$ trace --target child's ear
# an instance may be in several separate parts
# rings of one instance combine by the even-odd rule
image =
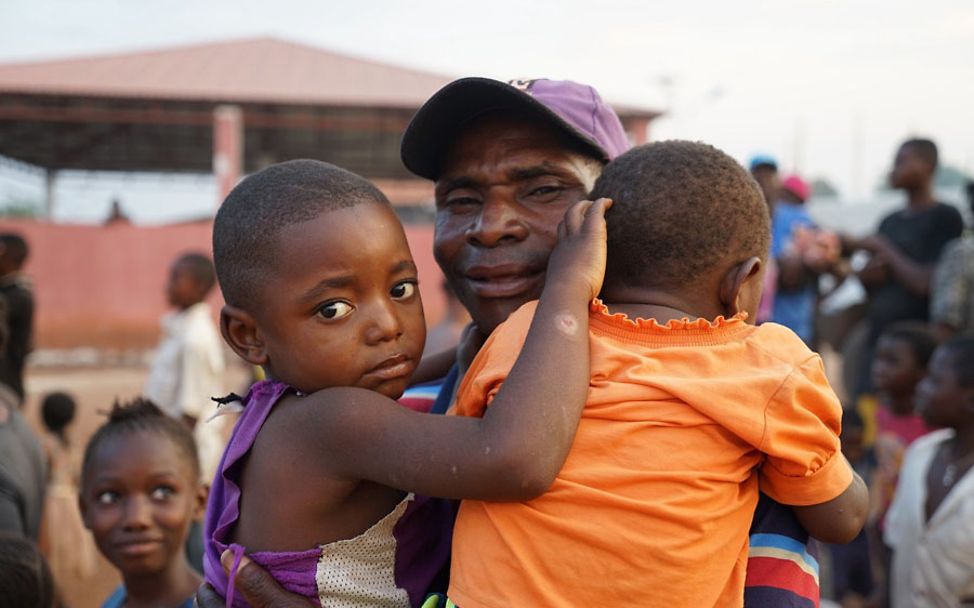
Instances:
[[[759,257],[754,256],[734,266],[728,270],[721,281],[719,297],[721,305],[724,309],[724,316],[728,318],[745,311],[753,317],[756,313],[756,308],[761,296],[762,261]]]
[[[195,499],[193,513],[192,517],[194,521],[202,521],[205,514],[209,491],[209,484],[201,482],[197,484],[196,492],[194,498]]]
[[[220,328],[224,339],[235,353],[249,363],[258,366],[266,364],[268,357],[257,328],[256,322],[251,314],[239,308],[225,304],[221,310],[220,321]]]

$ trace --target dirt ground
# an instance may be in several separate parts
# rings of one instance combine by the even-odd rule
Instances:
[[[70,431],[72,448],[81,452],[89,437],[106,420],[104,415],[116,399],[124,400],[140,395],[148,370],[140,367],[109,367],[89,368],[68,369],[46,368],[29,370],[26,379],[28,397],[25,413],[39,434],[43,431],[39,416],[39,403],[44,394],[54,391],[64,391],[70,393],[77,401],[77,412],[74,424]],[[89,535],[87,539],[97,557],[97,564],[93,575],[82,579],[75,574],[55,571],[54,575],[66,604],[74,608],[98,608],[120,581],[116,571],[94,549],[94,544]],[[246,381],[247,371],[242,366],[232,368],[228,374],[228,388],[239,392]],[[58,530],[50,530],[55,535]]]

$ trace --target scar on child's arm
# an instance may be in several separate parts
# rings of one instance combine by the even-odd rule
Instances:
[[[555,317],[555,321],[557,329],[568,336],[573,336],[578,333],[579,325],[577,318],[575,316],[568,313],[560,313]]]

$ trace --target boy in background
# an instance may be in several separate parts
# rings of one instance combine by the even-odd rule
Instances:
[[[223,383],[224,361],[221,338],[213,322],[209,305],[204,301],[216,283],[213,261],[201,253],[187,253],[176,259],[172,266],[166,289],[168,301],[176,310],[162,320],[163,333],[143,394],[170,417],[181,420],[193,432],[199,452],[201,480],[209,484],[216,472],[225,442],[223,430],[224,416],[205,424],[199,421],[211,403],[210,398],[225,394]],[[194,523],[189,538],[188,550],[191,564],[202,571],[202,532],[198,523]]]
[[[934,199],[933,180],[938,164],[937,146],[929,139],[911,139],[900,145],[889,180],[892,187],[904,191],[907,196],[907,206],[883,218],[876,234],[847,243],[853,249],[862,249],[873,255],[858,275],[869,294],[867,318],[869,329],[864,360],[871,360],[874,347],[884,329],[896,321],[907,320],[927,321],[929,316],[928,305],[934,268],[946,244],[961,235],[964,223],[957,209]],[[870,392],[873,388],[868,371],[860,376],[856,395]]]

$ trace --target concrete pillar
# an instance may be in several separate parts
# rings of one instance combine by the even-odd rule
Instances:
[[[244,143],[243,116],[241,108],[235,105],[222,105],[215,108],[214,112],[213,133],[214,150],[213,155],[213,171],[217,181],[217,207],[221,203],[240,179],[242,170]]]

